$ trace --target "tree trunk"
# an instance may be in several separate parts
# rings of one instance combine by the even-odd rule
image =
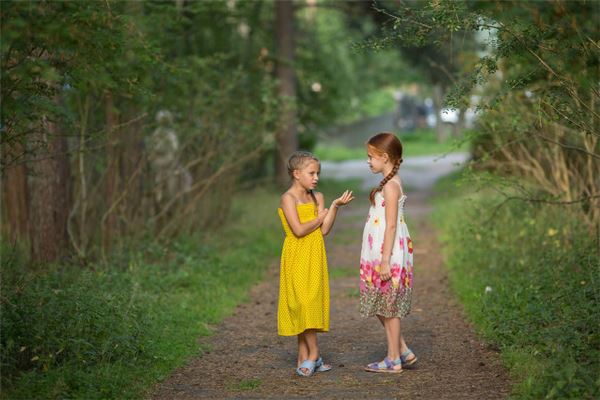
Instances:
[[[2,233],[8,236],[11,243],[18,241],[27,239],[28,235],[28,202],[27,171],[25,163],[14,163],[7,166],[3,173],[2,185],[3,201],[4,201],[3,214],[7,223],[4,226]],[[13,144],[8,144],[4,146],[2,155],[5,160],[10,160],[18,158],[24,151],[23,146],[17,142]]]
[[[142,120],[138,118],[141,111],[135,106],[128,107],[127,120],[135,119],[135,122],[128,124],[127,133],[122,139],[123,143],[122,158],[122,179],[127,188],[122,188],[127,191],[126,201],[125,205],[127,222],[131,223],[143,216],[144,211],[141,206],[143,195],[143,174],[139,172],[142,169],[144,160],[143,157]]]
[[[71,207],[70,184],[70,167],[68,155],[67,138],[63,135],[59,135],[56,123],[45,120],[35,136],[33,141],[39,143],[40,147],[31,165],[30,208],[30,222],[29,227],[32,258],[33,262],[50,262],[59,260],[68,253],[68,239],[67,224],[69,212]]]
[[[108,92],[105,98],[106,121],[107,147],[107,165],[105,174],[105,196],[106,204],[105,215],[102,220],[102,244],[104,251],[110,247],[111,239],[115,236],[117,229],[117,217],[116,202],[119,195],[120,173],[120,165],[118,125],[118,117],[115,111],[112,93]]]
[[[277,41],[277,58],[276,73],[279,80],[279,95],[285,102],[278,130],[276,134],[275,171],[276,182],[284,185],[289,180],[286,164],[288,156],[298,148],[298,143],[296,121],[296,84],[295,73],[293,65],[294,59],[294,5],[292,1],[276,1],[275,6],[276,24],[275,28]]]

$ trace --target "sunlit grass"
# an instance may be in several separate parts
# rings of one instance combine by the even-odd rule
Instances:
[[[262,383],[261,379],[257,378],[252,378],[250,379],[244,379],[237,383],[230,386],[231,389],[234,390],[247,391],[254,390],[258,388],[259,388]]]
[[[450,138],[442,142],[438,142],[434,131],[430,130],[421,130],[413,133],[398,135],[403,145],[403,152],[405,157],[432,155],[439,155],[451,152],[460,151],[467,151],[469,147],[468,143],[463,141]],[[365,149],[361,147],[357,148],[346,147],[341,145],[335,145],[318,143],[313,152],[322,160],[339,162],[348,160],[363,159],[367,158]]]

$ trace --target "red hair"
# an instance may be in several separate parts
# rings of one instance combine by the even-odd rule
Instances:
[[[374,198],[376,193],[382,190],[384,185],[397,174],[397,172],[402,161],[403,148],[401,142],[393,133],[384,132],[375,135],[368,140],[366,144],[368,148],[379,155],[387,154],[394,166],[392,170],[380,183],[378,187],[372,189],[369,197],[371,204],[375,204]]]

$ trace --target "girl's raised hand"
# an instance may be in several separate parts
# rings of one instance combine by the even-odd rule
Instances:
[[[342,206],[347,204],[353,200],[354,196],[352,195],[353,191],[346,190],[342,195],[333,202],[337,206]]]

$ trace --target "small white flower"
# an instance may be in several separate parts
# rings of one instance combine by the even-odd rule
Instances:
[[[492,287],[488,286],[486,286],[485,289],[485,294],[487,294],[491,292],[492,292]]]
[[[311,86],[311,90],[314,92],[320,92],[322,88],[321,84],[318,82],[313,82]]]

